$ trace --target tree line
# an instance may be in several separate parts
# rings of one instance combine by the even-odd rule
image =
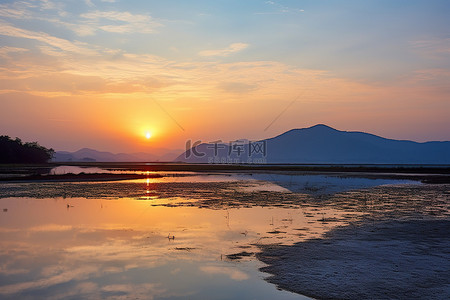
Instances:
[[[24,143],[18,138],[13,139],[8,136],[2,135],[4,136],[0,136],[0,163],[45,163],[52,158],[55,152],[52,148],[49,149],[40,145],[36,142],[28,142]]]

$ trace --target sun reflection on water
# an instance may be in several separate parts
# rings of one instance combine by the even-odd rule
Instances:
[[[320,236],[336,227],[357,219],[368,209],[376,209],[373,200],[358,202],[361,207],[323,205],[307,195],[290,191],[292,186],[263,181],[241,175],[233,177],[223,175],[153,178],[116,182],[88,183],[29,183],[7,185],[12,194],[54,195],[38,198],[27,196],[0,198],[0,207],[8,208],[0,216],[0,298],[68,298],[72,297],[87,298],[139,297],[144,298],[210,298],[209,290],[213,289],[215,294],[244,299],[299,299],[299,295],[279,291],[272,285],[263,281],[257,268],[263,265],[254,257],[261,244],[291,244]],[[362,196],[361,192],[350,192],[338,196],[348,202]],[[78,192],[91,197],[74,197]],[[412,206],[408,200],[405,205]]]
[[[132,284],[134,279],[131,273],[138,272],[153,272],[158,269],[163,269],[167,272],[176,272],[168,267],[175,261],[182,261],[180,267],[187,264],[206,276],[219,277],[225,276],[231,281],[246,281],[251,276],[248,269],[236,269],[227,255],[244,251],[251,253],[256,252],[258,244],[277,242],[291,243],[303,238],[318,236],[329,228],[324,225],[308,223],[309,219],[304,216],[310,212],[300,209],[281,209],[265,208],[214,210],[201,209],[193,207],[175,207],[153,206],[147,201],[137,201],[133,199],[108,200],[75,198],[65,199],[47,199],[9,198],[0,200],[2,204],[12,208],[1,220],[1,249],[4,263],[0,273],[2,278],[8,277],[10,283],[0,287],[0,295],[6,296],[38,289],[53,289],[56,285],[74,282],[88,286],[92,284],[97,287],[106,277],[125,276],[125,280]],[[151,290],[166,291],[168,282],[155,281],[150,284]],[[309,226],[310,230],[304,236],[300,236],[299,232]],[[243,258],[251,263],[255,263],[253,256]],[[25,257],[29,257],[26,269],[23,268]],[[113,290],[109,284],[100,289]],[[334,215],[334,211],[326,211],[327,215]]]

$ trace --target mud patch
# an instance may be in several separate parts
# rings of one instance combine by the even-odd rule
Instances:
[[[262,252],[257,254],[257,258],[269,265],[260,270],[272,274],[267,280],[280,288],[316,298],[327,299],[444,299],[450,298],[450,220],[446,219],[424,220],[389,221],[373,223],[364,223],[359,226],[348,226],[331,231],[322,239],[316,239],[289,246],[271,245],[261,246]]]

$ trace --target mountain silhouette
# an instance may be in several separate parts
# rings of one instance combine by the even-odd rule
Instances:
[[[142,162],[165,161],[172,161],[180,152],[180,150],[171,150],[160,148],[151,149],[152,153],[145,153],[141,152],[137,153],[119,153],[115,154],[110,152],[98,151],[93,149],[87,148],[83,148],[79,150],[74,152],[61,151],[57,151],[54,155],[53,161],[58,162],[90,162],[94,161],[101,162]]]
[[[176,161],[195,163],[269,163],[306,164],[310,163],[329,164],[450,164],[450,141],[438,142],[439,141],[421,143],[412,141],[388,139],[368,133],[340,131],[323,124],[319,124],[308,128],[293,129],[275,137],[250,143],[244,141],[240,144],[234,143],[222,143],[218,144],[204,143],[188,150],[176,158]],[[264,147],[264,151],[257,151]],[[237,151],[240,147],[242,151]]]

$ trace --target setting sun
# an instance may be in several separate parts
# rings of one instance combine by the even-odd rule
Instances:
[[[88,0],[0,0],[0,299],[122,298],[265,299],[402,299],[413,298],[450,299],[450,213],[450,0],[348,0],[332,1],[296,0],[160,1]]]

